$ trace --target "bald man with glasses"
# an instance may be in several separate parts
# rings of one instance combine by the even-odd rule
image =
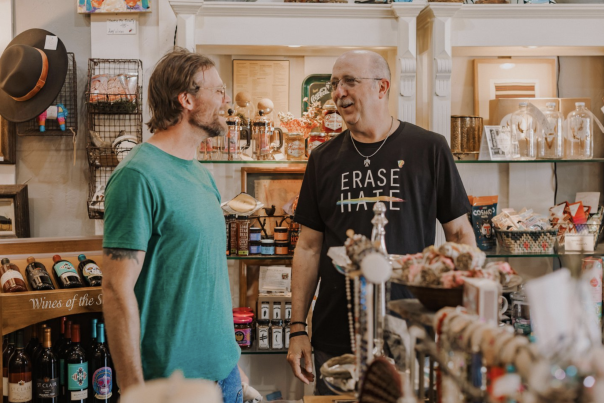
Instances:
[[[471,208],[445,137],[392,117],[389,111],[388,98],[391,86],[391,75],[387,62],[379,54],[368,51],[351,51],[340,56],[334,65],[329,86],[338,110],[349,129],[313,150],[308,162],[295,216],[302,229],[295,253],[292,268],[292,322],[288,360],[296,377],[307,384],[312,381],[311,344],[314,349],[315,371],[329,358],[352,352],[344,276],[335,270],[327,253],[330,247],[344,245],[348,228],[370,238],[372,229],[373,203],[378,199],[386,204],[388,222],[386,240],[388,252],[396,254],[416,253],[435,243],[436,219],[443,225],[447,241],[476,245],[474,235],[466,215]],[[305,320],[320,278],[320,288],[314,310],[312,344],[306,332]],[[393,284],[392,299],[411,297],[407,290]],[[315,393],[319,395],[332,394],[323,380],[317,379]]]

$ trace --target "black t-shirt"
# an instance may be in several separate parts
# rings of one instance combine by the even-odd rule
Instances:
[[[360,156],[353,146],[349,130],[314,149],[308,162],[294,221],[324,234],[319,266],[320,288],[313,315],[313,330],[312,345],[316,349],[334,354],[343,354],[351,351],[344,276],[337,272],[327,254],[329,247],[344,245],[347,230],[351,229],[370,238],[372,230],[373,207],[377,197],[387,196],[388,200],[383,200],[387,208],[386,243],[388,252],[392,254],[405,254],[421,252],[425,247],[434,244],[436,220],[447,223],[469,212],[471,208],[448,145],[444,137],[411,124],[401,122],[400,126],[387,140],[383,147],[371,158],[369,167],[364,166],[365,158]],[[355,143],[360,153],[367,156],[371,155],[382,145],[382,141],[375,143]]]

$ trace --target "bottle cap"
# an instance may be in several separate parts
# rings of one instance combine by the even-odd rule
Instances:
[[[81,254],[78,256],[78,260],[81,262],[85,260],[86,260],[86,256],[83,254]]]
[[[44,331],[43,346],[44,348],[48,348],[52,347],[51,329],[49,328],[45,328]]]
[[[105,343],[105,327],[104,323],[99,323],[97,326],[97,341],[102,344],[103,343]]]
[[[54,255],[53,258],[53,260],[55,263],[61,260],[62,260],[60,255]]]
[[[30,257],[27,258],[27,263],[30,264],[34,263],[35,262],[35,258],[30,256]]]

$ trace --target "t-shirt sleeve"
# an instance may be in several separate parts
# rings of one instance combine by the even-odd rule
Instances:
[[[152,232],[153,199],[152,191],[148,182],[140,172],[124,167],[113,173],[107,185],[105,193],[104,233],[103,248],[118,248],[146,251]]]
[[[436,176],[437,198],[437,218],[441,224],[447,223],[461,216],[470,212],[471,208],[463,183],[461,179],[449,147],[444,137],[439,136],[436,152]]]
[[[307,163],[307,167],[304,176],[297,207],[295,212],[294,221],[300,224],[320,232],[324,232],[325,228],[325,225],[320,215],[318,199],[318,193],[315,160],[312,153]]]

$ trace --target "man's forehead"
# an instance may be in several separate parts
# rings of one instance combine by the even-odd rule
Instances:
[[[367,62],[366,58],[359,56],[347,56],[347,57],[338,59],[334,65],[332,72],[332,77],[357,76],[364,74],[367,69]]]

